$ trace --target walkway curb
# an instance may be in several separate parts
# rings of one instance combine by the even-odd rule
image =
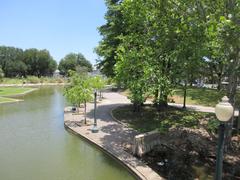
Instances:
[[[98,123],[99,133],[91,133],[91,127],[83,126],[78,126],[77,123],[81,117],[73,116],[72,113],[64,112],[64,125],[66,129],[81,137],[91,143],[100,148],[104,152],[111,156],[111,157],[115,159],[121,164],[132,174],[133,174],[136,179],[143,180],[163,180],[164,178],[159,175],[143,162],[132,155],[125,150],[126,146],[123,144],[125,143],[129,144],[136,133],[134,130],[121,123],[121,125],[112,115],[112,110],[117,107],[116,104],[123,105],[120,103],[126,100],[116,93],[109,93],[108,96],[112,101],[111,102],[99,105],[98,108],[101,109],[99,116],[102,117],[98,119]],[[91,106],[90,110],[93,110],[93,105],[88,103],[88,106]],[[89,120],[93,121],[92,117],[89,117]]]
[[[144,177],[143,177],[141,178],[142,175],[134,172],[131,168],[130,168],[122,161],[118,158],[110,151],[106,149],[97,143],[83,135],[78,133],[71,128],[67,125],[64,122],[64,128],[65,126],[66,130],[73,134],[78,136],[84,140],[85,141],[93,145],[99,149],[103,152],[110,156],[112,158],[118,161],[118,163],[119,163],[125,167],[123,168],[126,168],[133,176],[139,180],[143,180],[143,179],[144,178],[144,180],[147,179]]]

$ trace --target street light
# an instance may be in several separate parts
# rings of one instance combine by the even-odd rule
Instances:
[[[96,103],[97,99],[97,92],[95,89],[94,94],[94,124],[92,128],[92,133],[97,133],[98,131],[97,125],[96,114],[96,105],[97,101]]]
[[[223,155],[224,144],[225,132],[224,134],[225,128],[225,123],[230,120],[233,115],[233,106],[228,102],[229,100],[226,95],[222,99],[222,101],[217,104],[215,110],[216,115],[219,121],[221,122],[219,126],[219,132],[218,141],[217,154],[216,169],[215,176],[215,180],[221,180],[222,178],[222,173]]]

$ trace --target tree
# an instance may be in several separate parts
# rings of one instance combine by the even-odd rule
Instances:
[[[122,40],[118,37],[122,34],[125,34],[125,31],[124,20],[122,16],[121,7],[122,0],[106,0],[106,5],[108,9],[107,13],[105,14],[106,24],[102,25],[98,29],[100,33],[103,38],[95,49],[96,53],[98,54],[100,58],[98,60],[98,67],[101,71],[104,74],[109,77],[115,77],[114,66],[116,62],[117,49],[121,41]]]
[[[93,89],[98,91],[99,93],[100,99],[102,98],[102,94],[101,91],[104,87],[105,86],[105,82],[103,78],[100,76],[93,76],[95,77],[90,77],[89,79],[91,86]]]
[[[43,76],[52,75],[56,69],[57,64],[56,63],[56,62],[51,56],[49,52],[50,51],[44,50],[32,49],[28,49],[24,51],[23,63],[24,62],[27,66],[27,75],[31,75],[38,76],[38,77]]]
[[[227,94],[229,98],[231,104],[235,107],[235,101],[236,97],[237,85],[239,83],[240,63],[239,58],[240,60],[240,23],[239,25],[240,19],[240,8],[238,0],[227,0],[225,1],[219,1],[212,3],[208,1],[204,1],[205,5],[209,8],[206,10],[207,18],[207,25],[206,31],[210,41],[208,45],[210,50],[211,54],[215,58],[213,58],[219,65],[224,64],[224,73],[228,79],[228,83]],[[227,130],[227,141],[226,145],[229,146],[232,134],[232,130],[233,118],[228,125]],[[220,59],[216,54],[221,56]]]
[[[6,67],[5,71],[6,71],[5,73],[7,77],[19,77],[26,76],[27,67],[25,63],[21,61],[15,61],[17,62],[11,61],[9,61],[7,62],[5,67]]]
[[[63,59],[62,58],[59,64],[58,68],[61,74],[65,75],[69,75],[68,72],[69,70],[76,71],[76,70],[85,71],[89,72],[92,71],[92,67],[91,63],[87,60],[86,59],[81,53],[75,54],[77,53],[69,53],[71,54],[67,54]]]
[[[0,65],[6,77],[8,77],[25,76],[26,72],[26,66],[24,62],[22,61],[23,59],[23,50],[18,48],[13,47],[1,46],[0,47]]]
[[[83,103],[84,103],[84,122],[86,125],[86,103],[91,100],[92,100],[92,95],[93,91],[89,78],[86,76],[80,76],[76,73],[75,72],[71,72],[70,81],[71,79],[71,85],[65,89],[64,94],[69,102],[70,102],[74,105],[77,106],[79,112],[80,105]]]
[[[142,61],[145,57],[143,51],[139,52],[137,48],[133,49],[132,47],[131,51],[128,51],[128,45],[132,43],[127,41],[126,40],[126,44],[122,44],[120,48],[119,46],[118,53],[118,60],[117,60],[115,72],[116,72],[116,80],[123,83],[123,85],[129,89],[130,90],[130,94],[128,98],[130,99],[133,104],[134,108],[133,110],[137,112],[141,111],[140,110],[141,105],[145,102],[146,98],[146,94],[148,85],[147,81],[148,77],[148,66]]]
[[[2,69],[0,65],[0,82],[2,82],[4,77],[4,74]]]
[[[111,1],[107,1],[108,11],[106,15],[107,23],[99,29],[103,39],[96,50],[101,57],[99,65],[103,71],[110,72],[111,77],[116,75],[116,79],[122,82],[131,92],[137,92],[131,97],[137,101],[143,99],[144,94],[152,93],[155,97],[155,103],[159,106],[167,106],[167,98],[171,91],[173,84],[183,80],[185,83],[185,87],[196,79],[207,76],[207,72],[206,63],[211,70],[211,77],[217,76],[219,85],[223,76],[227,76],[229,80],[228,93],[231,101],[234,105],[237,84],[239,80],[240,64],[239,57],[240,32],[239,23],[240,13],[238,1],[234,0],[220,1],[215,2],[207,0],[200,1],[188,0],[189,1],[139,0]],[[209,58],[210,62],[202,61],[204,56]],[[142,81],[147,82],[142,85]],[[137,94],[141,96],[134,96]]]

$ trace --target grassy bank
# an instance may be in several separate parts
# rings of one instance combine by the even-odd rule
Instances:
[[[187,95],[186,102],[187,104],[196,105],[210,106],[214,107],[220,101],[223,96],[227,94],[226,91],[222,90],[223,91],[217,91],[216,89],[198,88],[188,88],[187,91]],[[170,98],[173,99],[175,103],[183,103],[183,99],[184,93],[183,89],[175,89],[173,92],[173,96]],[[240,104],[240,92],[238,91],[237,90],[236,101],[236,105],[239,106]]]
[[[43,83],[63,83],[67,81],[63,78],[47,77],[41,77],[39,78],[35,76],[29,76],[26,78],[3,78],[2,82],[0,84],[21,84],[28,83],[32,84]]]
[[[186,103],[186,104],[193,105],[199,105],[206,106],[215,107],[217,103],[221,100],[221,98],[227,94],[226,91],[222,90],[223,91],[217,91],[216,89],[200,88],[189,87],[187,90]],[[180,88],[175,88],[172,92],[172,96],[169,96],[169,102],[173,102],[179,104],[183,104],[184,91]],[[239,106],[240,106],[240,92],[238,89],[236,97],[236,105]],[[128,91],[130,90],[126,90],[121,92],[122,95],[128,96],[130,92]],[[148,100],[152,100],[151,96]]]
[[[3,103],[17,102],[19,100],[16,99],[3,97],[0,97],[0,104]]]
[[[21,95],[29,92],[36,89],[32,88],[28,88],[16,87],[3,87],[1,88],[0,89],[0,103],[3,103],[16,102],[20,100],[13,98],[9,98],[11,97]]]
[[[33,88],[19,87],[3,87],[1,88],[0,89],[0,96],[14,96],[26,93],[27,92],[33,90]]]

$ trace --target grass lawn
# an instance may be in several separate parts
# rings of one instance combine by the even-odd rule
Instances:
[[[25,93],[31,90],[33,90],[33,88],[19,87],[1,87],[0,90],[0,96],[14,96],[16,95]]]
[[[12,98],[0,97],[0,103],[5,103],[12,102],[16,102],[17,100]]]
[[[9,98],[9,97],[19,95],[22,94],[23,94],[32,90],[34,90],[34,88],[27,88],[23,87],[25,88],[19,87],[1,87],[0,90],[0,103],[15,102],[17,101],[17,99],[11,98]],[[10,96],[8,97],[6,97],[4,96]]]
[[[212,106],[212,107],[216,106],[216,105],[226,93],[225,91],[218,91],[214,89],[200,88],[190,88],[188,89],[187,90],[187,95],[186,104],[199,105],[208,106]],[[173,96],[170,98],[173,99],[175,103],[183,103],[183,94],[184,94],[182,89],[175,89],[173,92]],[[236,105],[239,106],[240,104],[240,93],[238,90],[236,100]]]
[[[216,89],[198,88],[190,87],[187,89],[187,93],[186,104],[193,105],[198,105],[215,107],[216,105],[226,93],[225,91],[217,91]],[[183,89],[177,88],[173,90],[172,96],[169,97],[170,102],[172,101],[178,104],[183,104],[183,99],[184,93]],[[239,106],[240,106],[240,91],[237,91],[236,101],[236,105]],[[119,92],[123,95],[128,96],[130,92],[128,91],[130,90],[126,90],[121,92]],[[150,97],[149,100],[152,100]]]
[[[2,82],[0,83],[3,84],[19,84],[28,83],[32,84],[43,83],[63,83],[67,82],[67,80],[63,78],[53,77],[41,77],[39,78],[35,76],[29,76],[25,78],[3,78]]]
[[[147,132],[158,129],[161,132],[167,132],[169,128],[174,127],[180,127],[199,128],[200,124],[205,127],[209,131],[214,133],[217,130],[218,122],[213,113],[207,113],[191,111],[188,111],[172,107],[170,107],[163,111],[156,111],[155,107],[149,105],[143,106],[142,111],[138,113],[133,112],[133,109],[131,105],[127,106],[123,106],[113,110],[113,116],[119,120],[125,123],[129,124],[129,126],[138,131],[142,133]]]

